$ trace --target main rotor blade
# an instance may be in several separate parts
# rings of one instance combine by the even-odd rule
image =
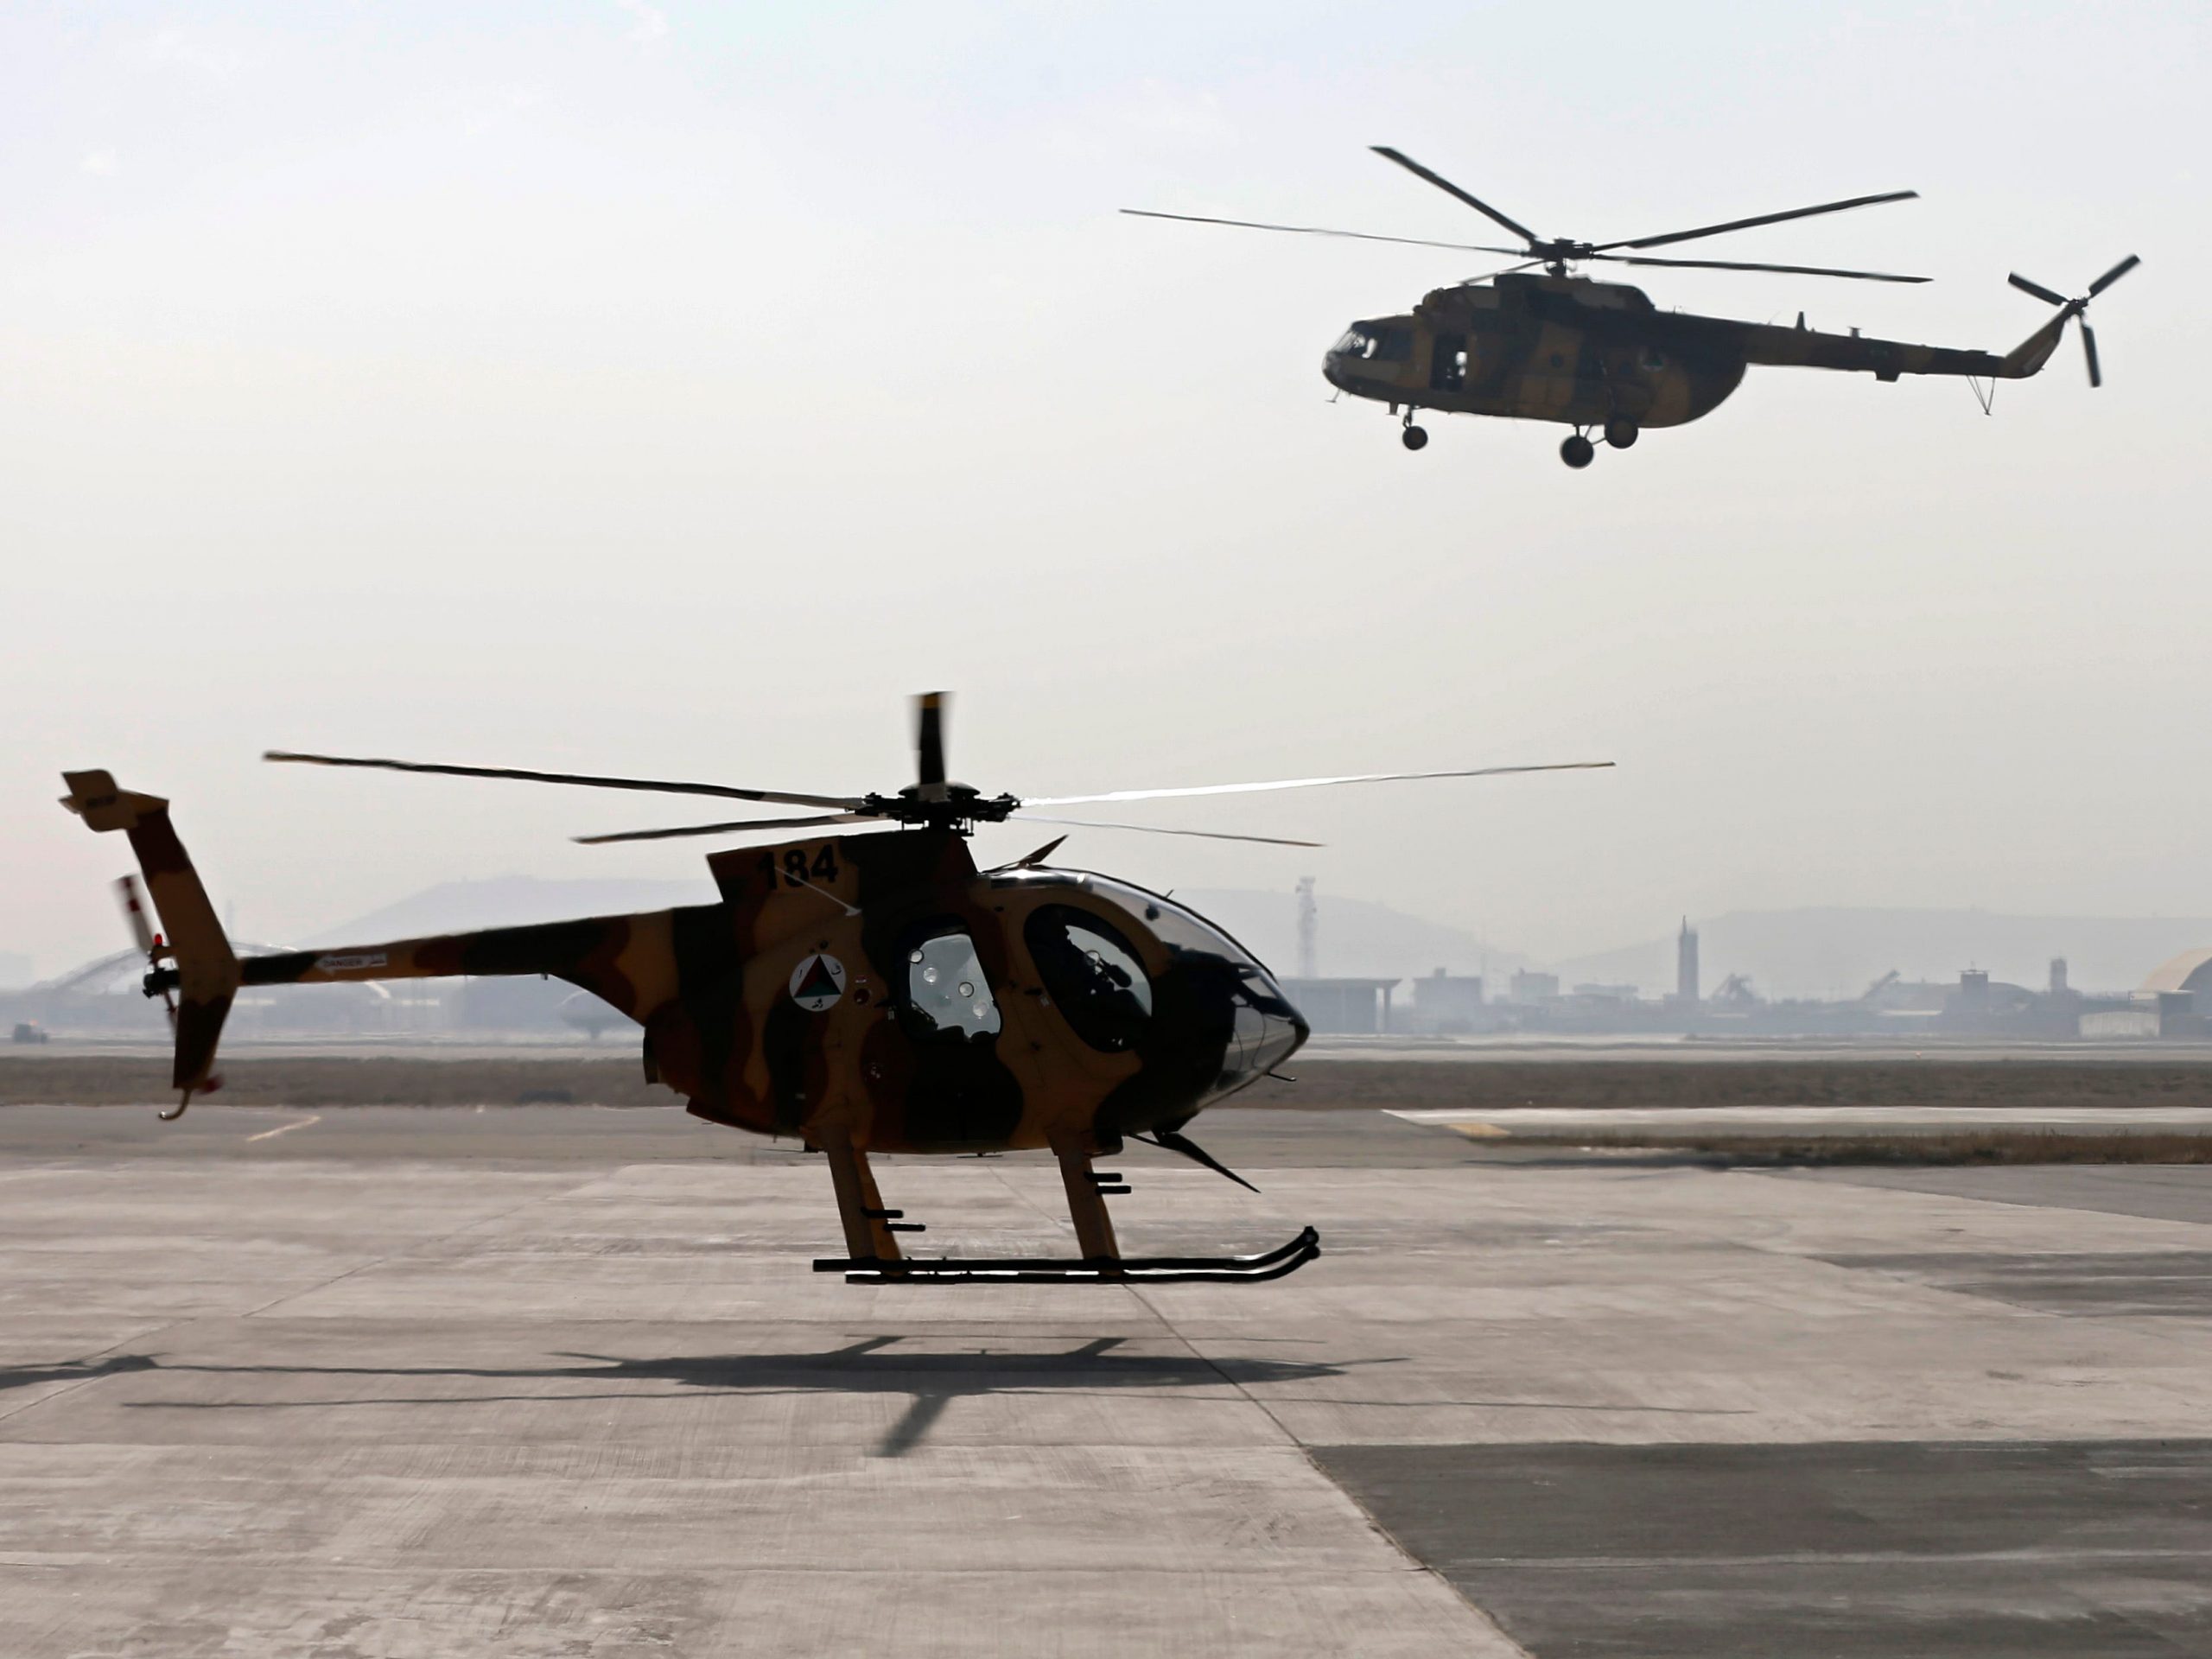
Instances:
[[[760,790],[699,783],[620,778],[530,770],[410,762],[385,759],[340,757],[270,750],[263,755],[264,761],[388,770],[396,772],[530,781],[609,789],[694,795],[851,810],[864,805],[862,798]]]
[[[2101,387],[2101,379],[2100,364],[2093,331],[2084,318],[2081,321],[2080,329],[2086,358],[2089,383],[2093,389]]]
[[[1293,226],[1124,208],[1118,211],[1127,215],[1284,232],[1308,234],[1459,251],[1512,254],[1521,251],[1517,250],[1367,233],[1331,228]]]
[[[593,845],[743,833],[759,830],[779,830],[885,821],[868,813],[845,813],[834,815],[733,822],[572,837],[579,844]]]
[[[1532,245],[1542,239],[1534,232],[1395,149],[1388,146],[1370,146],[1374,152],[1395,163],[1482,213]]]
[[[2088,292],[2089,297],[2094,297],[2139,264],[2140,261],[2139,256],[2130,255],[2090,284]]]
[[[2016,273],[2007,276],[2010,284],[2055,306],[2063,307],[2069,302],[2065,297]]]
[[[1437,779],[1480,777],[1565,770],[1611,768],[1614,761],[1497,766],[1482,768],[1401,773],[1351,775],[1215,785],[1122,791],[1074,797],[1036,798],[1024,801],[1020,810],[1026,813],[1029,806],[1045,806],[1267,791],[1341,785]]]
[[[1013,815],[1025,821],[1069,826],[1122,830],[1305,848],[1319,848],[1325,844],[1315,842],[1275,837],[1068,818],[1033,814],[1024,811]]]
[[[1624,247],[1644,249],[1794,219],[1916,198],[1917,191],[1908,190],[1866,195],[1806,207],[1760,215],[1675,232],[1597,245],[1593,252]]]
[[[1903,283],[1924,283],[1933,279],[1923,276],[1872,272],[1864,270],[1749,262],[1685,259],[1601,253],[1589,256],[1593,259],[1637,265],[1773,272]]]
[[[925,786],[944,783],[946,778],[944,741],[944,706],[950,696],[947,693],[933,692],[916,697],[917,721],[918,784]]]

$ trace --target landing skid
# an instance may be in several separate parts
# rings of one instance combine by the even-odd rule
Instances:
[[[844,1274],[849,1283],[1002,1283],[1109,1284],[1262,1281],[1283,1277],[1320,1255],[1318,1233],[1311,1225],[1276,1249],[1250,1256],[1208,1257],[1191,1256],[1123,1257],[1104,1203],[1104,1195],[1130,1191],[1119,1174],[1094,1170],[1089,1146],[1067,1141],[1054,1146],[1081,1255],[1074,1260],[1046,1258],[910,1258],[901,1250],[896,1235],[925,1230],[923,1224],[904,1220],[904,1211],[885,1208],[864,1151],[840,1129],[820,1137],[836,1188],[849,1255],[814,1260],[814,1271]]]
[[[1145,1283],[1262,1281],[1283,1277],[1319,1255],[1318,1231],[1309,1224],[1290,1242],[1262,1255],[1224,1257],[1095,1257],[1074,1262],[1046,1258],[914,1258],[878,1256],[816,1259],[815,1272],[843,1272],[848,1283]]]

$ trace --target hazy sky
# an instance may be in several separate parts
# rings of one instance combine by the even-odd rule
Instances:
[[[1612,757],[1618,772],[1159,805],[1132,819],[1325,839],[1319,854],[1081,832],[1066,856],[1161,887],[1287,887],[1300,875],[1555,956],[1657,933],[1681,912],[1798,904],[1952,905],[2115,914],[2212,910],[2212,563],[2208,562],[2207,13],[2202,4],[1767,5],[720,4],[581,0],[523,6],[8,6],[0,32],[0,944],[54,970],[122,942],[104,882],[128,864],[54,805],[64,766],[109,766],[127,785],[168,796],[210,885],[251,937],[277,941],[458,875],[688,875],[707,846],[579,849],[568,835],[690,818],[685,802],[259,766],[270,745],[856,791],[907,780],[906,694],[953,687],[956,775],[1036,795],[1339,772]],[[1394,143],[1549,234],[1618,238],[1858,193],[1916,187],[1923,200],[1705,244],[1717,255],[1926,271],[1923,289],[1694,272],[1647,272],[1660,303],[2002,351],[2048,315],[2003,281],[2012,268],[2070,293],[2130,251],[2146,263],[2096,308],[2107,385],[2091,394],[2075,346],[1982,417],[1964,385],[1758,369],[1714,416],[1570,474],[1552,427],[1441,417],[1413,456],[1377,405],[1327,403],[1319,358],[1343,325],[1483,268],[1479,257],[1132,220],[1124,204],[1482,241],[1492,227],[1366,152]],[[1007,828],[978,850],[1011,857],[1046,834]]]

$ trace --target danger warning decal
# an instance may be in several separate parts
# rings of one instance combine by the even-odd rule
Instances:
[[[794,969],[790,981],[790,994],[793,1001],[809,1012],[822,1012],[834,1006],[843,995],[848,974],[843,965],[836,957],[818,952],[803,960]]]

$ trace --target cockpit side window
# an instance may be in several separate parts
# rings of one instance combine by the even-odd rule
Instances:
[[[1108,1052],[1125,1052],[1138,1041],[1153,1009],[1153,988],[1134,948],[1124,936],[1103,919],[1071,906],[1047,904],[1032,913],[1023,934],[1047,992],[1077,1035],[1090,1046]]]
[[[924,928],[909,940],[907,953],[907,993],[899,1016],[910,1035],[919,1040],[981,1041],[995,1038],[1002,1025],[994,993],[985,976],[972,938],[956,921],[949,919]]]
[[[1407,328],[1364,323],[1354,326],[1338,342],[1334,349],[1336,354],[1370,361],[1405,361],[1412,355],[1412,332]]]

